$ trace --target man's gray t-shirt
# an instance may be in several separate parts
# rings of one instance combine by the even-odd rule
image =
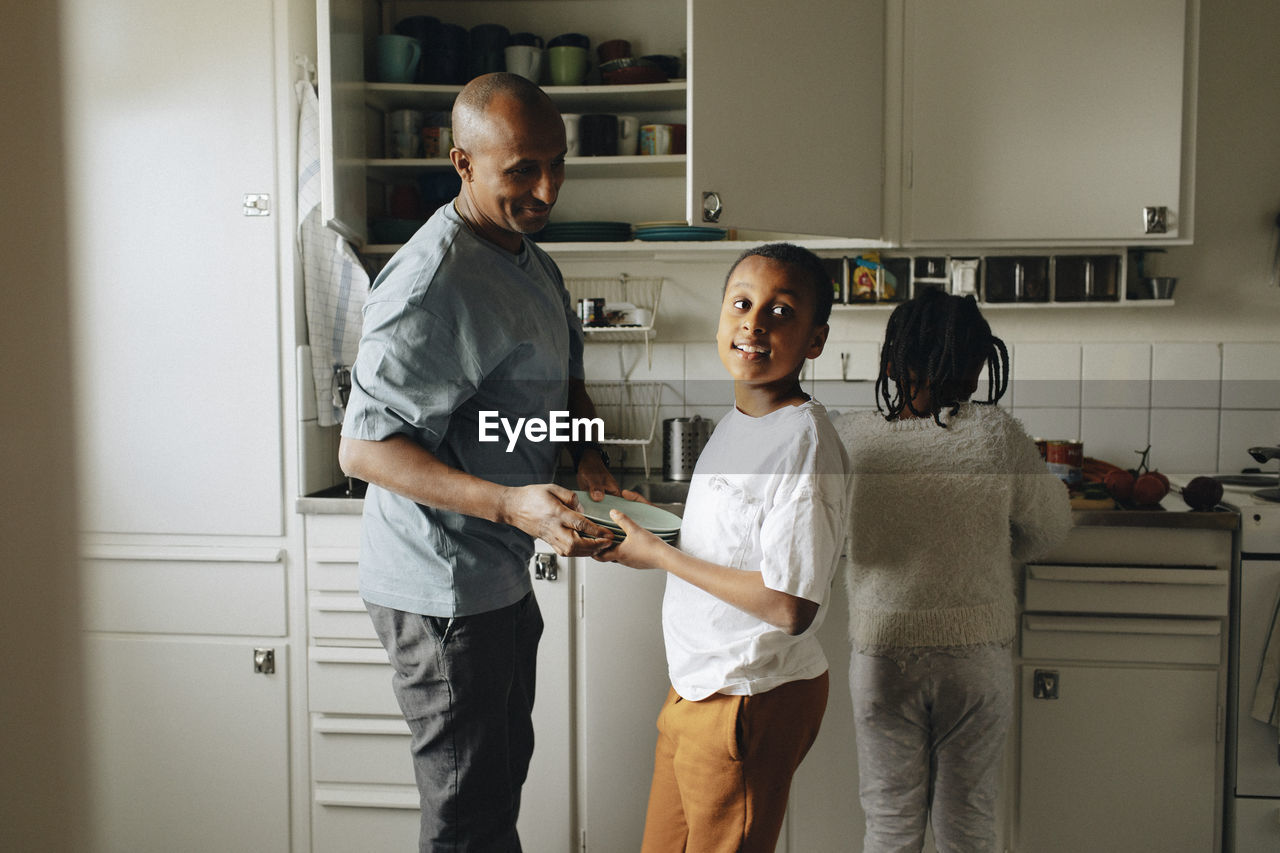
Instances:
[[[447,203],[405,245],[375,279],[364,310],[363,329],[342,434],[353,439],[378,440],[402,433],[436,455],[443,463],[487,480],[513,487],[551,481],[560,443],[519,439],[512,450],[501,425],[489,430],[499,441],[479,442],[481,412],[515,424],[518,418],[550,418],[550,412],[567,410],[568,378],[582,378],[582,331],[555,263],[528,239],[515,255],[475,236]],[[421,505],[371,484],[365,499],[359,573],[359,592],[366,601],[404,611],[447,618],[490,611],[516,602],[531,590],[527,563],[533,552],[532,538],[516,528]]]

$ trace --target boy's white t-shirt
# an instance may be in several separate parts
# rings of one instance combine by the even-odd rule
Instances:
[[[819,603],[816,619],[804,633],[794,637],[675,576],[668,576],[663,605],[663,627],[671,684],[683,699],[700,700],[715,693],[758,694],[791,681],[818,677],[829,668],[815,633],[822,623],[843,544],[849,501],[849,460],[823,405],[812,400],[799,406],[786,406],[758,419],[734,409],[720,421],[699,458],[692,477],[680,535],[680,550],[715,564],[762,573],[765,586]]]

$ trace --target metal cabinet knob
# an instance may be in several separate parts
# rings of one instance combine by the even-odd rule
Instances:
[[[702,221],[714,223],[718,222],[722,211],[722,202],[717,192],[702,192]]]
[[[1164,206],[1149,206],[1143,208],[1144,228],[1144,233],[1151,234],[1163,234],[1168,232],[1168,208]]]
[[[534,577],[538,580],[544,580],[553,582],[558,579],[558,563],[554,554],[539,553],[534,556]]]

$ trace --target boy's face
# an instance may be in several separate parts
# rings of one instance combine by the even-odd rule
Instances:
[[[821,354],[828,330],[828,325],[815,326],[814,321],[816,296],[810,283],[800,281],[788,265],[761,256],[749,256],[732,271],[723,297],[717,334],[718,351],[722,362],[734,380],[753,384],[792,383],[798,375],[806,358],[814,358]]]

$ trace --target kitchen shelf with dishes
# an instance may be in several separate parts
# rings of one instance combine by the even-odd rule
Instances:
[[[986,253],[940,254],[933,250],[923,254],[869,252],[857,256],[824,257],[836,295],[833,311],[889,310],[928,286],[958,295],[972,295],[987,309],[1026,310],[1172,306],[1175,279],[1163,277],[1129,276],[1125,249],[1083,249],[1040,253],[1022,250]]]
[[[618,155],[607,157],[567,157],[565,161],[567,179],[576,179],[597,177],[618,178],[671,177],[684,177],[687,157],[682,154],[667,155]],[[445,156],[430,158],[368,158],[361,163],[373,174],[384,173],[389,179],[410,170],[415,174],[428,171],[453,172],[452,160]]]
[[[599,111],[659,111],[682,110],[686,108],[687,80],[676,80],[664,83],[566,86],[547,85],[541,86],[562,112],[577,113]],[[380,112],[389,112],[399,109],[449,110],[461,89],[461,85],[374,82],[342,84],[348,87],[363,90],[366,105]]]

